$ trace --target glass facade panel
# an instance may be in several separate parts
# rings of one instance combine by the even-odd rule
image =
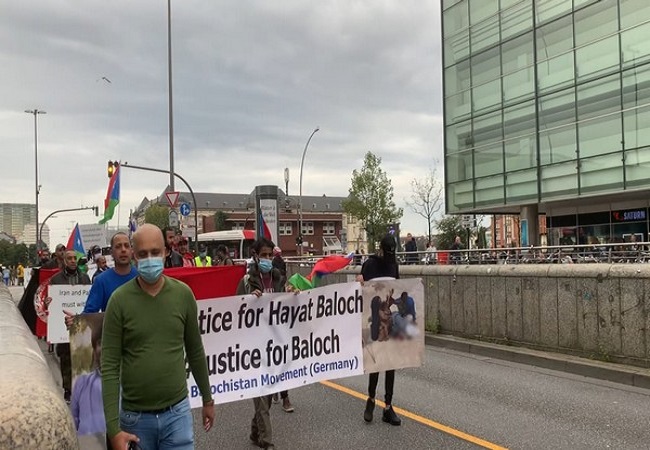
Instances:
[[[650,145],[650,65],[642,67],[630,69],[623,73],[623,95],[624,121],[624,126],[625,148],[631,148],[644,147]]]
[[[510,107],[504,109],[504,115],[503,119],[504,125],[504,135],[506,139],[517,136],[528,135],[536,132],[535,115],[535,105],[534,101],[528,101],[528,102]]]
[[[539,122],[539,130],[540,160],[541,164],[553,164],[559,162],[576,159],[577,141],[575,121],[574,98],[574,89],[572,88],[564,91],[546,96],[540,99]]]
[[[537,58],[538,62],[569,51],[573,48],[573,26],[572,17],[568,16],[541,27],[536,30],[536,36]]]
[[[452,183],[459,181],[471,180],[473,178],[472,167],[472,150],[463,152],[448,156],[446,173],[448,181]]]
[[[626,185],[629,187],[648,185],[650,182],[650,147],[646,147],[633,150],[627,150],[625,153],[625,165]]]
[[[443,12],[444,34],[445,39],[464,29],[469,27],[469,20],[468,1],[462,1],[447,9]]]
[[[535,132],[536,128],[535,121],[535,105],[533,101],[505,109],[504,112],[504,133],[505,139],[504,146],[506,171],[509,172],[516,170],[535,167],[537,163],[536,138]]]
[[[527,67],[534,63],[534,56],[532,36],[532,32],[531,32],[509,41],[503,44],[502,49],[502,73],[505,74],[512,72],[514,72]]]
[[[531,169],[515,172],[506,173],[506,203],[512,203],[528,200],[537,201],[537,169]]]
[[[605,154],[622,149],[621,117],[619,113],[604,116],[592,119],[582,122],[578,125],[579,147],[579,154],[581,158]]]
[[[445,96],[447,97],[468,89],[471,87],[469,60],[465,60],[445,70]]]
[[[523,136],[507,140],[504,144],[506,171],[510,172],[510,171],[528,168],[536,166],[536,161],[537,157],[536,152],[536,141],[534,133],[533,135]]]
[[[500,49],[497,47],[481,53],[471,58],[472,72],[472,84],[475,86],[490,81],[494,80],[499,78],[501,74]]]
[[[650,145],[650,105],[624,112],[624,136],[625,148],[632,149]]]
[[[468,90],[447,98],[445,100],[445,115],[447,123],[455,123],[469,118],[471,114],[471,91]]]
[[[453,183],[449,183],[446,190],[447,198],[447,206],[450,212],[454,212],[466,208],[471,208],[474,206],[473,197],[473,181],[463,181],[465,182]]]
[[[528,0],[521,1],[521,0],[506,2],[502,0],[501,5],[502,10],[501,15],[501,39],[504,40],[523,32],[532,28],[532,3]]]
[[[501,91],[501,80],[499,79],[475,87],[472,91],[473,100],[472,105],[475,112],[479,112],[483,110],[489,110],[500,106],[502,98]]]
[[[503,143],[499,142],[500,143],[491,144],[474,150],[474,169],[475,177],[480,177],[502,173],[504,172],[503,161]]]
[[[561,88],[566,87],[572,84],[574,79],[574,57],[573,53],[567,53],[554,57],[537,64],[538,74],[538,90],[542,93]]]
[[[502,123],[501,110],[494,113],[484,115],[474,119],[473,130],[473,140],[472,145],[475,147],[480,147],[486,144],[501,141],[503,137],[502,128]]]
[[[621,28],[624,29],[631,27],[646,21],[650,20],[650,3],[646,0],[620,0],[620,14]]]
[[[574,160],[577,158],[577,149],[576,128],[575,124],[573,124],[538,133],[539,134],[540,158],[540,164],[552,164],[565,161]]]
[[[611,35],[618,30],[618,12],[617,1],[602,1],[595,3],[576,12],[574,16],[575,30],[575,45],[580,46],[586,44],[591,43],[600,38]]]
[[[454,36],[444,40],[444,66],[447,67],[454,64],[459,61],[466,59],[469,55],[469,30],[467,29]]]
[[[567,14],[571,12],[572,5],[570,0],[535,0],[536,22],[540,23],[551,20],[564,14]]]
[[[470,30],[470,34],[471,52],[474,53],[499,43],[499,16],[495,15],[478,24],[472,26]]]
[[[577,104],[578,120],[579,154],[582,158],[614,152],[622,149],[622,124],[620,112],[621,107],[620,74],[603,78],[577,87],[577,94],[578,100]]]
[[[473,25],[479,23],[493,15],[497,13],[499,9],[499,0],[470,0],[470,9],[471,13],[470,18],[470,24]]]
[[[619,38],[615,35],[580,48],[576,50],[576,74],[578,81],[599,76],[619,70]]]
[[[595,158],[581,159],[580,166],[580,188],[581,192],[592,192],[601,190],[614,189],[619,190],[623,188],[623,173],[622,152],[618,152],[612,154],[601,156]]]
[[[453,153],[471,148],[471,124],[469,120],[455,125],[451,125],[446,128],[446,143],[448,153]]]
[[[578,179],[577,175],[576,162],[566,162],[561,164],[556,164],[548,166],[542,166],[540,175],[542,198],[560,197],[569,196],[577,196],[578,192]]]
[[[477,179],[475,183],[476,195],[476,205],[478,206],[486,204],[494,204],[503,203],[504,191],[503,175],[499,175],[492,177]]]
[[[621,46],[623,58],[623,69],[647,63],[650,59],[650,31],[650,22],[646,23],[621,33]]]
[[[529,67],[510,74],[503,77],[503,100],[506,105],[509,104],[532,97],[535,91],[534,80],[534,67]]]

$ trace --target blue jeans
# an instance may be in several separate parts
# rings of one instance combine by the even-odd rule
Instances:
[[[120,411],[120,426],[122,430],[138,436],[142,450],[193,450],[193,420],[188,397],[161,413],[137,412],[125,410]]]

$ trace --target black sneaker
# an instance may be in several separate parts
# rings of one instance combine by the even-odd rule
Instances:
[[[401,425],[401,420],[394,411],[392,407],[393,406],[388,406],[388,407],[384,409],[382,420],[385,422],[395,426],[397,426]]]
[[[367,422],[371,422],[373,419],[373,413],[375,406],[375,402],[373,399],[369,398],[367,400],[365,409],[364,414],[364,420]]]
[[[68,405],[71,401],[71,393],[68,389],[64,390],[64,399]]]

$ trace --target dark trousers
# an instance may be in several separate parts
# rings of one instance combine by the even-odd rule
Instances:
[[[395,375],[395,370],[389,370],[385,372],[385,403],[390,406],[392,403]],[[369,397],[374,399],[376,396],[376,390],[379,378],[379,372],[369,374],[369,380],[368,391]]]
[[[271,403],[271,395],[253,398],[254,407],[255,411],[254,416],[251,422],[251,437],[259,446],[264,447],[272,444],[272,429],[269,411]]]
[[[63,389],[68,392],[71,392],[72,375],[71,374],[71,364],[70,343],[65,343],[61,344],[56,344],[56,353],[60,360],[60,370],[63,382],[62,381]]]

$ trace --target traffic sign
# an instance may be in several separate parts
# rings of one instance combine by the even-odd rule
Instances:
[[[167,198],[169,204],[172,208],[176,207],[176,205],[178,201],[179,195],[179,191],[174,191],[176,192],[166,192],[165,194]]]
[[[476,225],[476,216],[474,215],[463,215],[461,218],[461,226],[464,228],[474,228]]]
[[[182,216],[187,216],[190,214],[191,210],[190,204],[185,202],[181,204],[179,209]]]
[[[169,211],[168,219],[170,228],[171,227],[178,228],[179,226],[179,218],[178,213],[174,210],[173,209]]]

